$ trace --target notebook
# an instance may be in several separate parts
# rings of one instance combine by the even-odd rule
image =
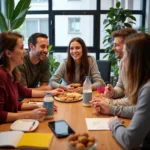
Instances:
[[[4,147],[7,148],[20,148],[27,149],[25,148],[30,149],[41,149],[39,150],[45,149],[49,149],[50,144],[52,139],[53,134],[51,133],[25,133],[21,131],[7,131],[5,132],[0,132],[0,148]]]
[[[86,122],[88,130],[110,130],[108,126],[108,120],[109,122],[110,118],[86,118]]]

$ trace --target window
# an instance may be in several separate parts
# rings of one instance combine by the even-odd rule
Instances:
[[[78,34],[79,32],[80,34],[80,18],[68,18],[68,33],[72,33],[70,34],[74,33],[72,34],[76,33]]]
[[[115,7],[117,1],[121,1],[121,7],[127,9],[132,9],[133,13],[137,20],[135,25],[133,27],[137,29],[142,26],[143,28],[145,25],[146,9],[145,9],[147,5],[147,10],[149,13],[149,0],[31,0],[31,6],[28,13],[26,17],[26,22],[17,30],[25,36],[25,46],[27,49],[27,40],[30,35],[35,32],[42,32],[46,33],[49,37],[49,43],[53,45],[54,55],[57,54],[58,56],[58,60],[66,58],[66,51],[69,43],[72,38],[77,37],[81,37],[85,42],[88,48],[88,52],[90,55],[93,54],[96,56],[96,59],[102,59],[105,54],[105,48],[103,43],[103,39],[105,35],[104,24],[103,26],[103,21],[106,17],[106,13],[108,13],[110,7]],[[18,2],[20,0],[14,0]],[[1,9],[3,10],[3,6]]]
[[[24,37],[24,42],[25,48],[29,48],[28,47],[27,43],[29,36],[31,36],[31,34],[38,32],[44,33],[48,35],[49,35],[48,20],[48,15],[27,15],[25,21],[21,26],[21,27],[16,30],[17,31],[21,33]]]
[[[93,15],[56,15],[54,21],[55,19],[54,25],[55,41],[54,46],[60,47],[64,46],[67,47],[69,43],[70,40],[75,37],[81,37],[85,42],[87,46],[93,46],[93,29],[94,19]],[[75,26],[74,28],[74,21],[72,24],[72,20],[71,21],[70,25],[68,20],[72,19],[74,20],[73,18],[79,18],[78,20],[79,25],[78,26],[80,27]],[[66,49],[63,50],[66,52]]]
[[[75,10],[96,10],[96,8],[97,0],[52,0],[52,10],[60,10],[58,11],[63,10],[72,10],[70,11]]]
[[[34,18],[36,19],[32,18],[34,19],[28,18],[30,19],[26,19],[25,24],[26,28],[25,33],[25,37],[28,39],[30,35],[36,32],[46,33],[44,34],[48,35],[48,20],[43,18],[36,18],[38,19]]]
[[[31,1],[30,10],[36,11],[39,10],[48,10],[48,0],[33,0]]]
[[[122,8],[126,9],[135,10],[142,10],[142,8],[143,0],[119,0],[121,3]],[[118,0],[101,0],[100,7],[101,5],[101,10],[106,10],[110,8],[111,7],[115,7],[115,5]]]
[[[26,25],[25,37],[28,39],[30,35],[38,31],[38,20],[31,19],[33,20],[27,19],[25,23]]]
[[[26,26],[25,37],[28,38],[29,38],[30,35],[36,32],[40,32],[44,33],[48,35],[48,20],[39,18],[40,19],[26,19],[26,23],[25,21]]]

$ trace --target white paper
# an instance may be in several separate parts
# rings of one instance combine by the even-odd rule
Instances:
[[[108,126],[108,122],[110,118],[86,118],[86,122],[88,130],[110,130]]]
[[[4,132],[0,132],[0,147],[11,146],[16,147],[17,145],[17,144],[23,135],[24,133],[20,131],[8,131]]]

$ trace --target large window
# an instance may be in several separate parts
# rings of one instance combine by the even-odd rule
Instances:
[[[66,51],[69,43],[72,38],[77,37],[81,37],[85,42],[88,48],[89,54],[93,56],[97,59],[103,59],[104,54],[104,50],[103,39],[105,35],[105,29],[104,31],[103,21],[106,17],[106,13],[108,12],[110,7],[115,7],[116,1],[120,1],[122,8],[133,10],[132,11],[137,20],[135,25],[133,27],[137,29],[141,27],[145,26],[146,4],[147,0],[60,0],[45,0],[32,0],[31,7],[29,10],[28,14],[24,23],[20,29],[18,29],[25,37],[25,45],[27,49],[27,40],[30,35],[35,32],[41,32],[46,33],[49,37],[49,41],[53,46],[54,56],[58,59],[56,60],[62,61],[67,55]]]

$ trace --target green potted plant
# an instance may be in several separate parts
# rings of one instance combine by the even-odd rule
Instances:
[[[116,8],[111,7],[108,12],[107,17],[103,22],[105,31],[106,32],[106,36],[105,36],[103,41],[104,45],[106,48],[105,50],[106,54],[103,58],[108,57],[108,58],[111,62],[111,72],[113,72],[114,76],[116,79],[117,81],[118,73],[118,68],[119,70],[118,64],[118,60],[116,59],[114,51],[112,50],[113,44],[113,39],[111,35],[113,31],[118,30],[122,29],[120,28],[124,28],[128,27],[132,28],[132,24],[135,24],[136,18],[132,15],[132,11],[128,9],[125,9],[121,8],[120,2],[117,2],[116,4]]]
[[[48,56],[50,64],[50,71],[51,77],[53,75],[60,64],[60,63],[56,61],[56,60],[53,56],[53,52],[52,47],[54,46],[50,45],[49,45],[48,49],[49,53]]]
[[[31,0],[19,0],[19,1],[16,6],[15,8],[15,0],[5,0],[5,13],[0,12],[0,32],[7,31],[12,31],[20,27],[24,21],[28,10],[30,7]]]

